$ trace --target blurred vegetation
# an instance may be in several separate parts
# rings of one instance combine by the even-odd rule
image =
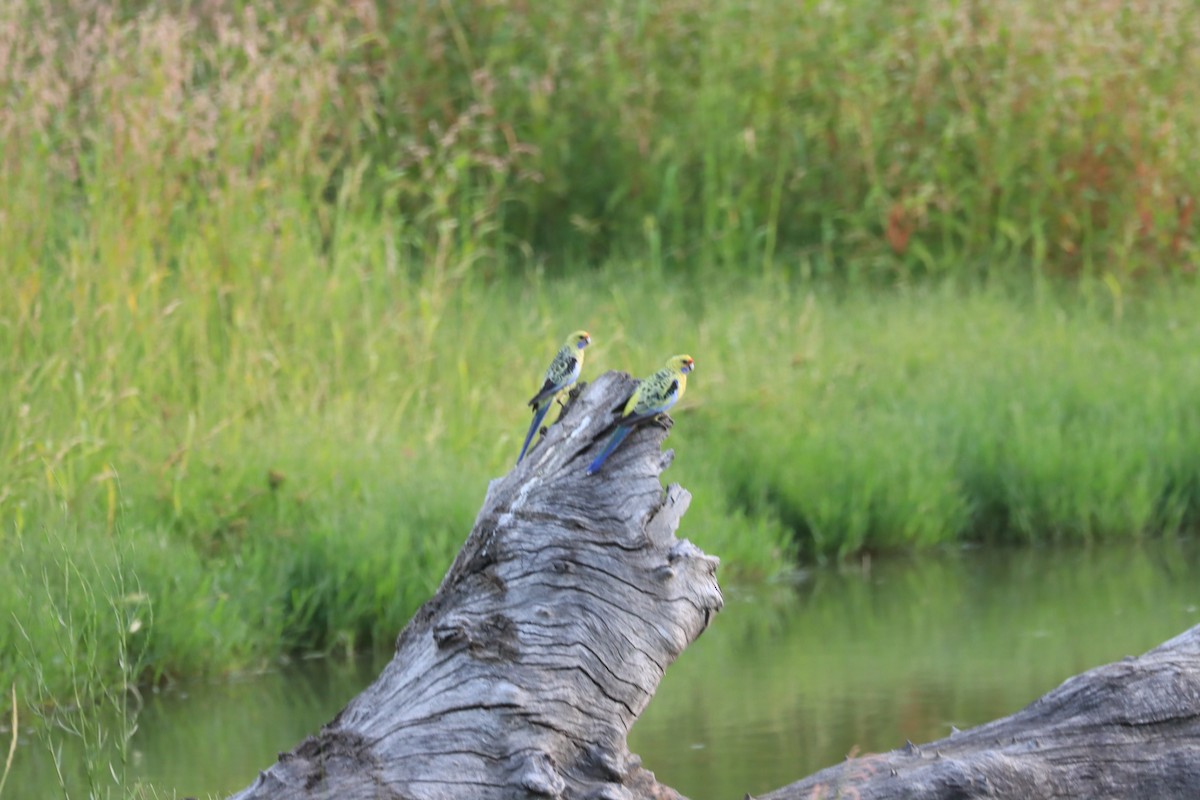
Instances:
[[[0,353],[0,614],[21,626],[0,626],[0,684],[43,702],[69,697],[81,662],[108,674],[108,684],[260,668],[282,655],[384,646],[432,589],[470,526],[489,479],[510,467],[527,420],[522,404],[563,332],[586,326],[596,338],[587,370],[650,371],[667,352],[691,351],[699,367],[671,440],[681,456],[669,475],[696,492],[685,534],[725,559],[727,574],[767,575],[789,561],[972,540],[1071,540],[1193,531],[1200,516],[1200,327],[1196,286],[1200,8],[1190,3],[1015,3],[620,2],[589,9],[503,0],[381,4],[196,2],[149,8],[126,2],[16,0],[0,5]],[[69,627],[56,609],[70,597],[87,597]]]
[[[592,7],[510,0],[430,0],[418,3],[301,3],[193,2],[166,9],[129,2],[15,0],[1,12],[5,196],[23,212],[6,218],[3,249],[20,263],[119,256],[155,287],[192,271],[253,269],[293,261],[297,238],[324,258],[386,229],[388,254],[396,268],[422,272],[440,257],[489,276],[505,265],[542,262],[556,271],[618,255],[653,258],[688,273],[716,265],[748,275],[779,269],[881,276],[1047,272],[1066,275],[1194,270],[1197,262],[1195,201],[1200,191],[1200,104],[1193,76],[1200,72],[1200,9],[1191,2],[987,2],[942,0],[926,3],[704,0],[624,0]]]

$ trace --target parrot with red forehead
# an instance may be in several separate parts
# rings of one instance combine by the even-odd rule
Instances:
[[[695,363],[690,355],[682,354],[670,357],[663,368],[641,381],[624,407],[617,428],[602,451],[588,467],[587,474],[592,475],[600,470],[605,461],[635,427],[657,417],[672,408],[686,391],[687,375],[694,369]]]

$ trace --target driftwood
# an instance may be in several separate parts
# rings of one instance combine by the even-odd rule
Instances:
[[[236,800],[328,798],[418,800],[529,798],[598,799],[679,798],[627,751],[626,735],[651,698],[668,665],[704,630],[723,603],[715,577],[717,562],[674,534],[691,496],[677,485],[663,490],[658,477],[672,457],[659,451],[670,421],[635,431],[595,477],[584,473],[634,384],[628,376],[608,373],[577,395],[520,466],[491,485],[473,529],[434,597],[423,606],[398,638],[395,656],[377,679],[330,722],[263,772]],[[1200,798],[1200,625],[1138,658],[1111,664],[1075,677],[1012,716],[930,743],[850,760],[759,798],[769,800],[1012,798]]]
[[[518,467],[491,485],[471,533],[432,599],[421,608],[398,638],[395,656],[375,682],[354,699],[328,724],[281,758],[235,798],[387,798],[429,800],[552,797],[621,800],[680,797],[645,770],[627,748],[626,735],[654,693],[667,667],[705,628],[723,601],[715,576],[718,561],[674,535],[691,495],[676,485],[664,490],[658,477],[672,457],[660,449],[670,423],[645,425],[630,436],[596,476],[584,472],[635,384],[630,377],[609,372],[578,394]]]
[[[1008,798],[1016,800],[1151,798],[1200,798],[1200,629],[1199,625],[1139,657],[1102,666],[1072,678],[1017,713],[925,745],[909,745],[891,752],[848,760],[788,786],[760,796],[758,800],[832,800],[839,797],[860,800],[963,800],[967,798]]]

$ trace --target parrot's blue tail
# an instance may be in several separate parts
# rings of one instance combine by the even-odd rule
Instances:
[[[553,403],[552,398],[539,409],[535,413],[517,461],[518,466],[523,459],[528,449],[533,438]]]
[[[619,426],[612,436],[602,452],[597,457],[589,466],[586,473],[590,475],[599,471],[605,461],[620,444],[633,428],[625,426]]]

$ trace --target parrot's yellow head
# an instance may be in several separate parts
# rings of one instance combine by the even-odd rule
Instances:
[[[693,359],[690,355],[682,354],[673,356],[667,361],[667,366],[672,369],[686,375],[694,370],[695,363]]]
[[[583,330],[579,330],[571,334],[566,341],[567,346],[582,350],[591,344],[591,338],[588,332]]]

